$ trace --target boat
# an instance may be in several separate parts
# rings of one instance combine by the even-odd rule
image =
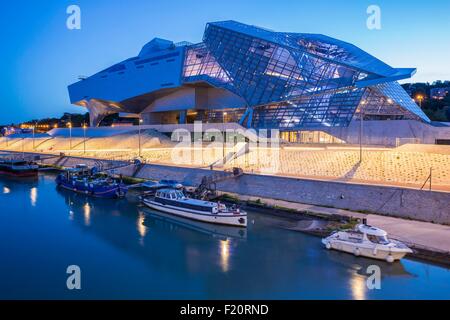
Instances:
[[[161,221],[168,224],[177,226],[216,238],[225,240],[230,238],[235,239],[246,239],[247,235],[247,230],[244,228],[238,227],[219,224],[214,224],[190,219],[172,214],[166,213],[164,212],[151,210],[147,208],[143,208],[141,212],[151,219],[145,219],[143,224],[151,228],[153,223],[156,221]]]
[[[29,161],[22,159],[4,158],[0,158],[0,175],[4,175],[16,177],[37,177],[38,173],[39,166],[35,162]]]
[[[190,219],[204,222],[243,227],[247,227],[247,213],[236,207],[227,207],[226,205],[219,202],[213,202],[194,199],[186,197],[182,190],[171,188],[166,188],[156,191],[155,195],[144,196],[142,199],[143,203],[150,208],[163,212]]]
[[[108,176],[105,176],[101,174],[94,174],[95,170],[88,168],[85,164],[80,164],[75,167],[65,169],[63,173],[59,174],[56,179],[56,184],[60,187],[71,191],[88,195],[95,197],[106,198],[116,198],[125,197],[127,190],[126,185]]]
[[[412,250],[400,241],[389,239],[386,231],[369,225],[368,226],[365,221],[363,223],[356,226],[354,230],[347,230],[334,232],[329,237],[322,239],[322,242],[326,248],[354,254],[355,256],[359,256],[386,261],[389,263],[400,260],[406,255],[413,252]]]

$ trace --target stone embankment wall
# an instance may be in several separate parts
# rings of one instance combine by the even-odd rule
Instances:
[[[450,193],[418,190],[384,186],[354,184],[337,182],[300,179],[252,174],[246,174],[238,178],[218,183],[217,189],[224,192],[231,192],[250,196],[280,200],[359,211],[368,212],[416,220],[450,225]],[[195,186],[199,184],[203,176],[213,174],[211,170],[146,164],[139,172],[136,178],[155,179],[173,179],[178,180],[189,186]],[[57,158],[43,161],[49,164],[57,164],[63,166],[73,166],[79,163],[85,163],[89,165],[96,165],[96,160],[91,159],[73,158],[68,157],[61,160]],[[115,173],[130,177],[136,169],[135,165],[131,165],[118,169]]]

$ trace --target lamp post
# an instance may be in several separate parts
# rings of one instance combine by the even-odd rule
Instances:
[[[87,127],[85,122],[83,125],[83,133],[84,141],[83,139],[84,150],[84,154],[86,154],[86,131]]]
[[[24,142],[25,138],[22,138],[21,141],[22,155],[22,159],[25,159],[24,144]]]
[[[360,108],[360,126],[359,135],[360,153],[360,159],[359,161],[361,164],[362,160],[362,142],[363,126],[363,122],[364,116],[363,107],[366,103],[366,101],[364,99],[361,103]]]
[[[138,138],[138,147],[139,147],[138,151],[138,155],[140,158],[142,154],[141,149],[141,125],[143,122],[142,118],[139,118],[139,128],[138,133],[139,131]]]
[[[72,148],[72,123],[70,122],[68,123],[70,138],[70,143],[69,141],[70,145],[69,150],[73,149]]]
[[[35,125],[34,124],[32,128],[33,140],[33,151],[35,151],[35,128],[36,124]]]
[[[225,118],[227,114],[227,112],[223,112],[223,127],[222,125],[223,131],[223,137],[222,141],[223,151],[223,161],[225,165],[225,143],[226,139],[225,130]]]
[[[422,101],[424,100],[424,96],[420,94],[416,96],[416,98],[419,102],[419,105],[421,109],[422,107]]]

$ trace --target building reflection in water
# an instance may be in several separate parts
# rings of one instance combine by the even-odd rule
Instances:
[[[350,287],[352,295],[353,300],[366,300],[367,298],[366,296],[368,288],[367,287],[366,278],[363,276],[356,273],[353,273],[350,278]]]
[[[89,203],[86,202],[84,206],[83,205],[84,215],[84,220],[85,226],[90,226],[91,211],[91,207],[90,207]]]
[[[30,189],[30,196],[31,204],[32,206],[36,206],[38,196],[37,189],[38,188],[34,187]]]
[[[224,240],[220,240],[220,251],[221,267],[223,272],[228,272],[229,270],[230,247],[230,240],[228,239]]]
[[[9,194],[11,192],[10,188],[9,188],[5,186],[3,188],[3,194]]]
[[[137,227],[137,230],[140,236],[140,241],[138,242],[142,245],[144,245],[144,239],[147,233],[147,229],[148,229],[144,224],[145,219],[145,215],[143,212],[139,212],[136,223]]]

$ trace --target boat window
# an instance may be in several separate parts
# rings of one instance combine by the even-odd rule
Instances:
[[[386,236],[379,236],[371,235],[367,235],[368,239],[373,243],[380,244],[388,244],[389,242]]]
[[[181,191],[177,191],[176,193],[177,197],[177,199],[182,199],[184,196],[182,192]]]

